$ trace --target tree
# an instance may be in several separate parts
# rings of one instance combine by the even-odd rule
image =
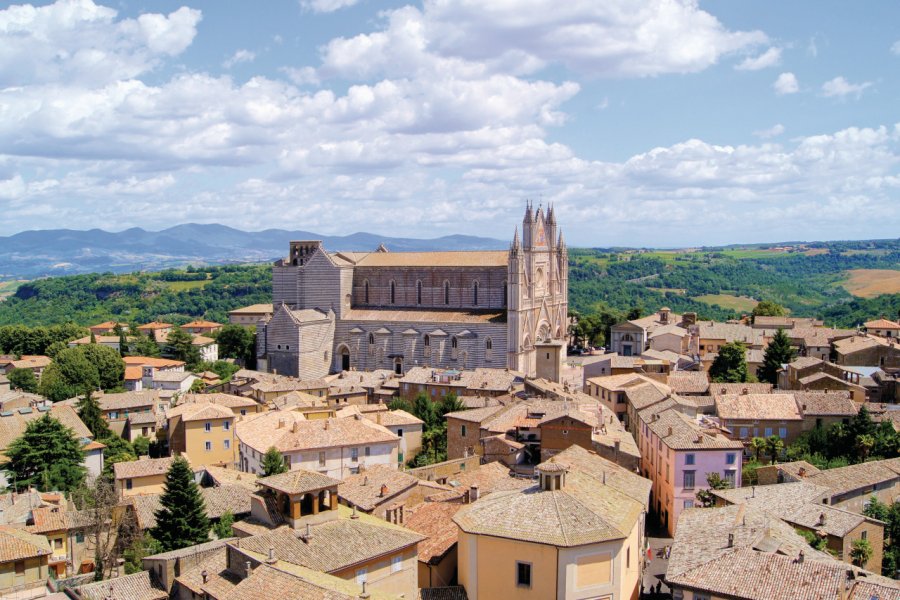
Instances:
[[[90,344],[96,344],[97,342],[95,335],[96,334],[92,331],[91,330],[90,337],[90,341],[89,339]]]
[[[109,428],[107,422],[103,417],[102,410],[97,400],[93,398],[92,393],[88,390],[84,396],[78,403],[78,410],[79,416],[84,423],[92,433],[95,439],[99,441],[109,437],[112,433]]]
[[[193,473],[186,459],[178,457],[173,462],[167,474],[160,502],[162,507],[155,513],[157,524],[150,532],[154,539],[158,540],[163,551],[172,551],[208,541],[210,526],[203,498],[194,480]]]
[[[254,331],[240,325],[228,324],[222,327],[216,335],[216,339],[219,349],[219,356],[226,358],[231,358],[239,360],[249,367],[255,362],[256,344],[255,335]]]
[[[159,542],[152,537],[148,532],[143,535],[134,536],[133,542],[123,552],[125,575],[130,574],[137,573],[143,570],[143,558],[164,552]]]
[[[124,357],[128,355],[129,349],[128,342],[124,330],[117,323],[116,328],[118,329],[119,345],[119,352],[120,356]]]
[[[82,353],[89,362],[96,366],[99,378],[100,387],[105,390],[109,390],[118,387],[121,383],[123,379],[125,370],[125,364],[120,354],[114,349],[107,346],[96,344],[77,347],[76,350]]]
[[[882,502],[873,494],[865,505],[862,512],[865,516],[876,519],[881,521],[888,522],[890,510],[886,504]]]
[[[94,390],[100,387],[100,375],[97,365],[92,363],[78,346],[60,352],[54,360],[52,364],[56,365],[64,383],[72,389],[79,395],[89,390]]]
[[[766,348],[764,354],[764,359],[762,368],[760,372],[760,380],[773,384],[777,384],[777,375],[783,364],[789,363],[794,359],[795,353],[794,349],[791,347],[790,340],[783,329],[779,328]]]
[[[761,454],[765,451],[767,447],[767,443],[765,438],[757,437],[753,437],[750,443],[750,448],[754,451],[755,457],[755,461],[759,462],[761,458]]]
[[[38,382],[32,370],[25,368],[14,368],[7,375],[11,388],[12,389],[35,394],[38,390]]]
[[[218,539],[224,539],[234,537],[232,526],[234,522],[234,517],[231,511],[226,511],[213,526],[213,531]]]
[[[55,341],[50,344],[45,351],[45,355],[52,359],[56,357],[58,353],[68,348],[67,342],[59,341]]]
[[[708,488],[699,490],[696,494],[696,497],[703,507],[707,508],[712,507],[715,503],[715,497],[710,490],[716,490],[729,489],[731,486],[726,480],[722,479],[718,473],[712,472],[707,475],[707,484]]]
[[[193,339],[191,335],[177,327],[172,329],[168,336],[165,348],[165,352],[176,359],[183,361],[192,369],[198,365],[201,361],[200,351],[197,347],[193,345]]]
[[[207,387],[207,383],[201,379],[196,379],[192,384],[189,391],[192,393],[199,393],[203,391]]]
[[[151,442],[149,438],[142,436],[137,436],[131,443],[135,454],[138,456],[145,456],[149,455],[150,447]]]
[[[133,461],[138,459],[134,449],[130,443],[117,435],[111,433],[107,438],[101,440],[106,446],[103,451],[104,457],[104,476],[113,477],[113,468],[116,463]]]
[[[446,395],[439,405],[437,412],[442,417],[448,413],[466,410],[466,407],[456,394],[452,393]]]
[[[812,548],[820,551],[824,551],[826,546],[827,537],[819,535],[816,532],[800,529],[795,530],[803,537]]]
[[[766,448],[766,452],[770,458],[771,464],[775,464],[784,447],[784,443],[780,437],[776,435],[773,435],[765,440]]]
[[[853,564],[860,567],[864,567],[871,558],[873,553],[873,549],[870,542],[866,539],[858,539],[852,542],[852,548],[850,554]]]
[[[62,374],[60,369],[55,363],[51,363],[43,371],[39,386],[39,394],[53,402],[65,400],[76,396],[79,392],[67,382]]]
[[[743,383],[748,381],[748,376],[746,360],[746,350],[744,345],[739,342],[731,342],[720,347],[718,353],[709,370],[709,375],[712,380],[716,382],[720,382]]]
[[[48,414],[28,423],[23,434],[12,442],[6,452],[9,461],[5,467],[7,474],[7,481],[13,481],[11,487],[18,491],[33,485],[43,491],[57,490],[68,491],[78,488],[83,482],[85,477],[84,458],[80,441],[73,431]]]
[[[631,308],[628,312],[626,316],[626,320],[636,320],[641,318],[643,314],[643,307],[639,305]]]
[[[119,500],[112,478],[98,477],[90,487],[81,487],[72,496],[77,508],[88,523],[85,529],[85,541],[88,547],[94,548],[95,578],[99,580],[111,577],[120,557],[122,549],[131,546],[133,539],[141,537],[132,511],[124,511],[121,516],[115,517]]]
[[[420,392],[414,399],[413,404],[413,414],[424,422],[423,431],[435,428],[441,420],[434,404],[424,392]]]
[[[159,346],[153,338],[151,333],[147,335],[138,332],[135,339],[134,350],[138,356],[151,357],[158,357],[160,354],[160,350]]]
[[[284,461],[283,456],[275,447],[270,447],[263,456],[261,467],[263,471],[263,476],[266,477],[283,473],[287,471],[288,469]]]
[[[752,311],[752,315],[754,318],[758,316],[784,316],[786,312],[784,307],[772,301],[764,300],[756,305]]]

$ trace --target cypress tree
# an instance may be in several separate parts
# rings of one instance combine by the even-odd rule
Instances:
[[[766,348],[764,354],[764,358],[763,365],[760,371],[760,379],[764,382],[775,384],[777,383],[777,374],[782,364],[788,363],[792,361],[794,357],[794,351],[790,344],[790,340],[783,329],[779,328]]]
[[[83,398],[78,401],[78,412],[79,416],[94,436],[94,439],[99,441],[110,437],[112,433],[108,426],[107,422],[102,415],[102,410],[97,400],[93,398],[91,391],[89,389]]]
[[[157,525],[150,531],[153,538],[160,542],[163,551],[172,551],[208,541],[209,537],[210,525],[204,502],[189,465],[183,457],[178,457],[173,462],[167,474],[161,501],[161,507],[155,514]]]

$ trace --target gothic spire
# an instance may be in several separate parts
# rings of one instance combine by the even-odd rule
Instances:
[[[555,225],[556,224],[554,211],[553,208],[552,204],[548,204],[547,219],[547,223],[551,225]]]
[[[514,239],[511,246],[511,250],[516,252],[520,249],[520,245],[518,231],[518,226],[516,226],[514,235]]]
[[[526,206],[525,215],[522,223],[529,223],[533,220],[532,211],[532,205],[530,200],[526,202]]]
[[[565,244],[563,236],[562,231],[560,230],[558,238],[558,242],[557,247],[560,249],[565,249]]]

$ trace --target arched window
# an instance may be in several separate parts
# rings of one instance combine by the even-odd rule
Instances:
[[[450,303],[450,285],[449,281],[445,281],[444,284],[444,301],[445,305],[449,305]]]
[[[430,337],[427,333],[424,337],[424,346],[426,347],[430,347]]]
[[[451,358],[455,360],[459,357],[458,340],[454,335],[451,339]]]
[[[477,281],[473,283],[473,306],[477,306],[478,304],[479,298],[478,300],[479,285]]]
[[[485,360],[488,361],[492,360],[492,339],[489,337],[485,339]]]
[[[396,302],[396,286],[394,281],[390,281],[390,303],[393,304]]]
[[[426,333],[423,340],[423,353],[426,357],[430,356],[431,352],[430,336]]]
[[[503,307],[506,307],[508,304],[508,282],[504,280],[503,285]]]
[[[366,279],[364,282],[364,303],[367,304],[369,303],[369,283]]]
[[[369,356],[374,355],[375,349],[375,341],[374,334],[370,333],[368,336],[368,342]]]
[[[451,346],[453,349],[457,349],[458,347],[458,341],[456,337],[455,336],[451,338]]]
[[[416,301],[417,305],[421,305],[422,303],[422,282],[417,280],[416,285]]]
[[[485,345],[485,346],[487,350],[491,350],[492,348],[492,342],[491,338],[486,338]]]

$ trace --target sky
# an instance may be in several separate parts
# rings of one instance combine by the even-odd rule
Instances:
[[[674,247],[797,240],[888,238],[900,233],[900,2],[872,2],[743,0],[428,0],[418,3],[365,0],[269,0],[265,2],[61,0],[54,3],[0,4],[0,236],[31,229],[160,229],[180,223],[219,223],[245,230],[300,229],[331,235],[365,232],[420,238],[462,233],[510,240],[527,201],[554,206],[568,245]]]

